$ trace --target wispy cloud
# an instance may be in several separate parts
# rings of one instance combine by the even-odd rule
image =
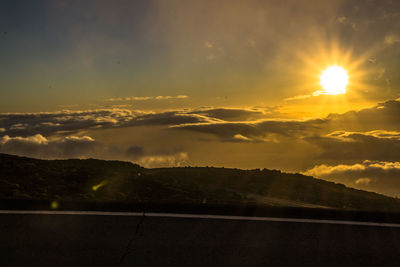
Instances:
[[[318,91],[314,91],[312,94],[300,95],[292,97],[285,98],[284,101],[294,101],[307,99],[309,98],[318,96],[322,95],[326,95],[330,94],[328,93],[323,90],[316,90]]]
[[[138,97],[134,96],[130,97],[123,97],[111,98],[105,100],[107,101],[112,102],[133,101],[139,101],[156,100],[160,100],[179,99],[185,99],[189,97],[186,95],[177,95],[175,96],[152,96]]]
[[[309,95],[300,95],[292,97],[285,98],[284,101],[292,101],[301,100],[309,98],[313,96],[312,94],[307,94]]]

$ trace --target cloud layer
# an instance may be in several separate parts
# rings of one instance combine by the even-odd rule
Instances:
[[[53,139],[49,139],[39,134],[26,137],[14,137],[4,136],[0,138],[0,153],[13,154],[23,156],[47,159],[87,158],[107,158],[131,161],[139,164],[145,167],[175,167],[189,165],[190,161],[187,153],[180,151],[147,152],[144,147],[134,146],[123,149],[113,146],[108,146],[88,136],[70,136]]]
[[[322,151],[318,156],[320,160],[328,160],[339,161],[368,159],[373,160],[394,161],[400,159],[400,132],[395,131],[378,130],[363,132],[356,132],[336,131],[326,135],[320,136],[313,136],[305,138],[305,140],[319,147]]]
[[[372,191],[392,196],[400,197],[400,162],[393,162],[375,161],[365,160],[365,161],[351,165],[346,165],[342,164],[333,166],[324,165],[319,165],[303,173],[304,174],[329,180],[336,182],[343,183],[348,186],[360,189]]]
[[[95,140],[88,136],[70,136],[60,139],[54,140],[50,140],[39,134],[27,137],[15,137],[3,136],[0,140],[0,152],[4,153],[41,158],[77,158],[86,157],[94,153],[100,146]]]
[[[267,113],[259,109],[208,108],[189,110],[176,110],[160,112],[145,112],[126,109],[107,109],[76,111],[66,110],[57,112],[37,113],[6,113],[0,114],[0,130],[3,135],[16,136],[31,136],[37,134],[48,136],[65,132],[70,133],[92,129],[128,127],[135,126],[166,126],[190,131],[208,133],[216,136],[225,141],[234,140],[234,136],[240,135],[252,140],[260,141],[270,134],[295,137],[306,137],[308,141],[321,145],[328,141],[354,141],[369,138],[379,141],[389,140],[396,141],[393,136],[381,134],[392,132],[400,132],[400,101],[394,100],[381,103],[374,107],[357,111],[353,111],[342,114],[332,114],[324,118],[301,120],[269,119]]]
[[[105,109],[81,111],[66,110],[52,113],[0,114],[0,152],[44,158],[92,157],[128,160],[150,167],[187,165],[194,164],[212,165],[216,162],[223,167],[227,162],[236,167],[239,161],[241,167],[252,166],[282,168],[297,171],[304,171],[308,174],[339,181],[351,186],[396,195],[397,181],[392,173],[396,173],[397,164],[389,171],[381,166],[390,166],[400,161],[400,101],[392,100],[377,105],[373,107],[341,114],[332,114],[326,117],[302,120],[274,119],[269,117],[269,112],[262,109],[240,108],[211,108],[187,109],[157,112],[145,112],[126,109]],[[126,137],[120,139],[121,132],[125,132]],[[101,134],[103,130],[108,130],[107,134]],[[392,185],[392,189],[382,184]]]

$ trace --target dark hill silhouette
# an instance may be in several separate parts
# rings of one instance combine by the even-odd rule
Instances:
[[[130,162],[95,160],[97,159],[41,160],[4,154],[0,154],[0,199],[54,200],[95,201],[111,201],[143,203],[179,203],[198,204],[202,203],[217,204],[252,204],[274,206],[320,207],[357,210],[400,211],[400,200],[371,192],[353,189],[346,186],[299,174],[284,173],[276,170],[247,170],[207,167],[191,167],[146,169]]]

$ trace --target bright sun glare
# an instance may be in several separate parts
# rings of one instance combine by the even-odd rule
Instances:
[[[346,88],[348,84],[349,77],[346,70],[343,67],[335,65],[329,67],[323,71],[320,77],[320,83],[323,89],[325,94],[335,95],[340,94],[345,94],[346,92]]]

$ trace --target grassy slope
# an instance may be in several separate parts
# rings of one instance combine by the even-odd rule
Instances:
[[[170,202],[187,203],[214,203],[218,204],[237,203],[254,203],[267,205],[318,206],[349,209],[392,211],[400,211],[400,200],[369,192],[348,188],[341,184],[337,184],[299,174],[289,174],[274,170],[247,170],[199,167],[146,169],[132,163],[116,161],[105,161],[92,159],[82,160],[75,159],[69,160],[41,160],[0,154],[0,198],[7,199],[50,199],[101,201],[121,201],[166,203]]]

